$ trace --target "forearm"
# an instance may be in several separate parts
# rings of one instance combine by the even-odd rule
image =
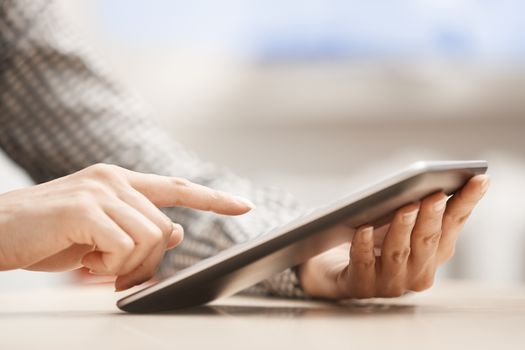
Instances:
[[[137,101],[114,82],[96,58],[55,14],[53,6],[41,1],[7,1],[2,3],[1,64],[0,89],[0,146],[39,183],[63,176],[96,163],[104,162],[118,165],[136,171],[183,177],[198,183],[244,196],[256,202],[257,210],[245,217],[230,218],[179,208],[166,210],[172,220],[184,225],[186,233],[183,245],[167,255],[161,274],[166,275],[238,243],[262,234],[272,227],[287,221],[301,211],[292,198],[279,190],[257,187],[227,171],[199,159],[193,154],[171,140],[149,120],[147,114]],[[289,271],[263,283],[263,291],[285,295],[300,294],[295,276]]]

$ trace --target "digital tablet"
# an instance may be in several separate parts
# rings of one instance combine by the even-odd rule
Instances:
[[[141,313],[167,311],[201,305],[218,298],[234,294],[288,268],[298,265],[327,250],[350,239],[348,232],[336,228],[341,223],[355,227],[367,224],[378,226],[388,222],[398,208],[421,199],[435,192],[442,191],[450,195],[459,189],[472,177],[487,172],[487,161],[434,161],[432,162],[418,162],[403,170],[362,190],[349,195],[327,206],[318,209],[287,224],[246,242],[236,245],[175,274],[170,277],[127,296],[117,301],[117,306],[124,311]]]

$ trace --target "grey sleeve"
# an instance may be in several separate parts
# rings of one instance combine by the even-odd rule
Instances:
[[[290,220],[302,211],[293,197],[278,189],[257,186],[227,170],[202,160],[167,136],[149,120],[147,112],[137,101],[111,78],[111,74],[63,21],[53,2],[36,0],[0,1],[0,147],[15,161],[26,170],[36,182],[44,182],[73,172],[98,162],[112,163],[136,171],[183,177],[198,183],[244,196],[255,202],[258,208],[248,215],[233,218],[181,208],[170,208],[165,211],[174,220],[185,227],[185,240],[181,245],[167,254],[159,272],[160,276],[166,276],[231,246],[264,233],[272,227]],[[250,289],[255,292],[285,296],[303,296],[296,274],[291,270],[287,270]]]

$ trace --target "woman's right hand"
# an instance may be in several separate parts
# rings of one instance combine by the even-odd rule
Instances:
[[[245,199],[199,185],[184,179],[133,172],[113,165],[98,164],[75,173],[49,182],[0,195],[0,270],[20,268],[43,271],[63,271],[85,266],[94,273],[119,276],[115,283],[116,290],[124,290],[151,278],[161,261],[165,251],[178,245],[183,240],[183,230],[180,225],[172,222],[158,207],[181,206],[229,215],[239,215],[247,212],[253,208],[253,204]]]

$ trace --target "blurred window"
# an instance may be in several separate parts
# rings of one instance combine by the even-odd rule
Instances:
[[[515,60],[523,58],[525,51],[525,3],[521,0],[370,0],[366,1],[334,0],[196,0],[189,1],[159,0],[142,1],[136,0],[99,0],[97,15],[109,34],[132,45],[171,45],[179,47],[212,49],[229,52],[244,58],[248,57],[266,60],[296,60],[341,59],[360,57],[429,57],[461,58],[485,60]]]

